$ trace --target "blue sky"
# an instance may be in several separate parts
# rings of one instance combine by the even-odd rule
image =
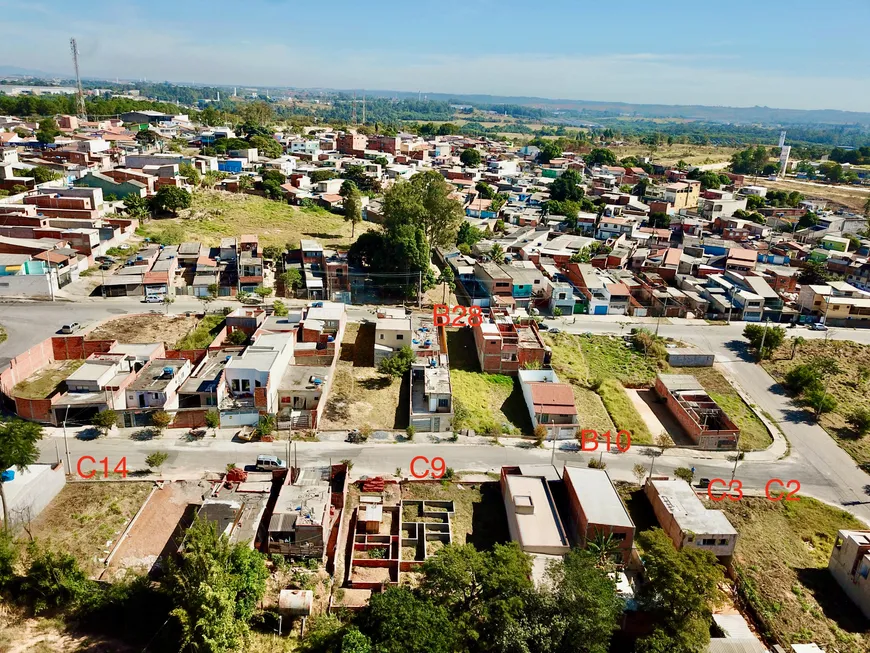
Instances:
[[[205,83],[494,94],[646,103],[851,109],[870,112],[870,72],[866,47],[870,0],[731,0],[717,3],[557,0],[405,0],[293,2],[289,0],[141,0],[68,2],[57,0],[0,0],[0,64],[71,74],[68,37],[77,37],[83,76],[138,78]]]

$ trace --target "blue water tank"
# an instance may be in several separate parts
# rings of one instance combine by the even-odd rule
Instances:
[[[3,471],[0,475],[0,481],[4,482],[9,482],[15,479],[15,471],[11,469]]]

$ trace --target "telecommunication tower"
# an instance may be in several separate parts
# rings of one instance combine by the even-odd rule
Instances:
[[[86,108],[79,70],[77,44],[75,38],[70,38],[70,48],[73,60],[76,80],[76,101],[78,118],[82,120],[87,120]]]

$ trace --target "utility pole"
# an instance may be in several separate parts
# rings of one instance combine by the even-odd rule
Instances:
[[[655,336],[658,337],[660,324],[661,320],[661,314],[660,314],[657,321],[656,325]],[[666,312],[667,305],[669,297],[669,294],[666,294],[663,311],[661,312]]]
[[[556,445],[556,434],[554,430],[552,439],[553,443],[551,451],[551,466],[554,466],[555,459]],[[551,429],[554,423],[551,419]]]
[[[418,271],[418,308],[422,309],[422,271]]]
[[[69,406],[67,406],[64,418],[62,425],[63,429],[63,434],[65,447],[66,461],[67,466],[66,469],[67,474],[72,473],[71,461],[67,437],[66,424],[69,410]]]
[[[766,333],[769,323],[769,318],[766,318],[761,343],[759,350],[759,361],[763,359],[763,352],[764,344],[766,337]]]

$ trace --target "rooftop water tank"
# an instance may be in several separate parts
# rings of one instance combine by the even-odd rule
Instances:
[[[163,368],[163,374],[170,377],[174,375],[174,368],[169,366]]]

